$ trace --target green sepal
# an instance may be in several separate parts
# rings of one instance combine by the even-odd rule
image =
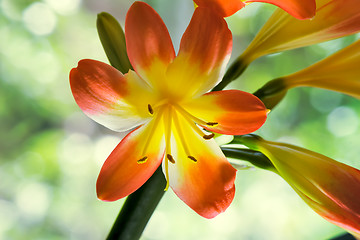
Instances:
[[[228,157],[242,160],[250,162],[253,165],[259,168],[263,169],[277,173],[277,172],[271,161],[263,154],[261,152],[249,149],[245,149],[229,147],[223,147],[221,148],[225,156]]]
[[[103,12],[97,15],[97,28],[99,37],[103,47],[111,65],[116,68],[124,74],[128,72],[132,67],[127,54],[126,47],[125,37],[124,32],[121,26],[118,22],[113,16],[105,12]]]
[[[267,83],[262,87],[255,92],[253,94],[259,98],[264,103],[268,110],[269,109],[273,109],[285,96],[287,92],[287,89],[284,83],[283,79],[279,78],[280,79],[275,79],[270,81]]]

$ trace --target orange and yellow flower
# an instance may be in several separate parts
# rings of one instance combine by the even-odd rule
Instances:
[[[81,60],[76,68],[72,69],[70,75],[70,84],[75,99],[80,108],[92,119],[115,131],[123,131],[137,128],[129,133],[112,152],[103,165],[97,181],[97,193],[99,198],[106,201],[113,201],[131,194],[147,181],[161,163],[168,185],[188,205],[203,217],[211,218],[226,210],[234,196],[234,182],[236,171],[229,163],[213,139],[214,134],[203,130],[225,134],[245,134],[256,130],[265,122],[267,110],[259,99],[248,93],[236,90],[209,92],[218,82],[223,74],[232,49],[232,36],[224,19],[206,8],[198,7],[195,11],[191,21],[182,38],[179,52],[176,56],[167,28],[157,13],[147,3],[135,2],[128,11],[125,23],[125,35],[128,57],[135,71],[131,70],[125,75],[109,65],[93,60]]]
[[[300,19],[307,19],[311,18],[315,15],[315,11],[316,7],[315,0],[193,0],[197,5],[210,8],[222,16],[227,17],[232,15],[249,3],[256,2],[260,2],[269,3],[277,6],[293,16],[294,17]]]
[[[259,150],[267,156],[275,167],[275,172],[279,174],[283,179],[287,181],[300,197],[316,212],[328,221],[345,229],[354,235],[360,238],[360,172],[359,170],[309,150],[288,144],[267,141],[255,135],[250,134],[240,138],[242,142],[250,148],[255,150]]]
[[[343,0],[339,1],[331,0],[316,0],[316,14],[314,18],[307,20],[299,20],[292,17],[279,9],[274,12],[274,13],[258,33],[249,46],[240,58],[248,64],[258,58],[265,55],[283,51],[315,44],[337,38],[353,34],[360,31],[360,11],[358,11],[360,4],[360,0]]]
[[[360,39],[354,43],[319,62],[303,70],[281,78],[283,82],[284,87],[288,89],[299,86],[307,86],[318,87],[348,94],[360,99]]]

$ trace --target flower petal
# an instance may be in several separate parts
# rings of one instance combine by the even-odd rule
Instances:
[[[168,69],[167,74],[169,89],[173,95],[188,96],[200,95],[212,89],[219,81],[223,75],[231,53],[232,45],[232,36],[224,19],[206,8],[198,7],[195,11],[191,21],[182,38],[178,55]]]
[[[106,160],[100,172],[96,185],[98,198],[105,201],[114,201],[129,195],[143,185],[151,176],[159,166],[164,155],[165,148],[162,125],[158,126],[152,135],[148,135],[155,122],[151,122],[135,130],[128,134],[117,146]],[[147,156],[147,161],[140,164],[137,161]],[[147,150],[145,154],[143,153],[145,146]],[[151,137],[150,141],[147,140]]]
[[[125,23],[125,32],[127,51],[130,61],[136,72],[153,86],[158,88],[162,81],[166,69],[168,65],[175,58],[175,53],[170,36],[166,27],[159,15],[147,4],[143,2],[135,2],[128,11]]]
[[[169,182],[170,186],[176,194],[182,200],[197,213],[206,218],[212,218],[216,216],[220,213],[226,210],[234,198],[235,190],[234,182],[236,174],[236,170],[231,166],[213,139],[205,140],[199,135],[194,130],[189,124],[181,115],[177,113],[178,120],[181,123],[180,128],[173,129],[175,138],[172,144],[172,153],[176,164],[169,163]],[[197,163],[188,158],[189,154],[197,160]],[[184,135],[186,138],[184,143]]]
[[[147,84],[132,71],[124,76],[121,72],[109,65],[95,60],[86,59],[79,62],[77,68],[73,68],[70,73],[70,83],[72,92],[76,102],[79,106],[90,118],[107,127],[116,131],[123,131],[137,126],[146,121],[146,118],[150,117],[147,109],[147,105],[152,102],[151,90]]]
[[[221,0],[194,0],[194,1],[198,6],[205,7],[209,8],[223,17],[227,17],[232,15],[245,6],[245,4],[240,0],[225,0],[227,1]]]
[[[255,96],[249,93],[237,90],[226,90],[222,91],[218,91],[209,93],[202,96],[201,97],[182,105],[188,112],[207,123],[218,123],[215,125],[211,126],[197,122],[203,127],[210,131],[223,134],[236,135],[240,135],[250,133],[261,127],[264,123],[267,117],[267,110],[264,104]]]
[[[270,3],[279,7],[290,14],[294,17],[300,19],[309,19],[313,17],[314,17],[316,10],[316,5],[315,0],[246,0],[245,3],[258,2]]]
[[[258,33],[252,42],[242,56],[242,60],[249,63],[259,57],[277,52],[283,51],[315,44],[356,33],[360,31],[360,2],[359,0],[316,0],[316,14],[313,19],[305,20],[299,20],[294,18],[281,10],[276,10]]]

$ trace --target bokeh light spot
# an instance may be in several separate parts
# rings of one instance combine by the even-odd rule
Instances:
[[[44,184],[36,182],[28,182],[21,187],[17,193],[16,198],[16,203],[18,207],[25,217],[26,217],[32,221],[36,222],[44,217],[48,209],[50,202],[50,193],[48,187]]]
[[[53,10],[62,15],[68,15],[77,12],[78,9],[81,3],[81,0],[60,0],[62,1],[56,0],[46,0],[46,2]]]
[[[334,136],[341,137],[347,136],[355,133],[358,128],[359,122],[358,117],[355,111],[351,108],[342,106],[335,109],[328,115],[327,120],[327,128]]]
[[[310,101],[313,107],[320,112],[324,113],[329,112],[340,105],[342,98],[343,98],[343,94],[323,89],[315,88],[311,88],[310,95]]]
[[[37,2],[35,2],[25,9],[23,13],[23,21],[27,29],[31,32],[36,35],[46,35],[51,34],[54,30],[56,26],[57,22],[57,18],[53,11],[50,9],[48,5],[43,3]]]

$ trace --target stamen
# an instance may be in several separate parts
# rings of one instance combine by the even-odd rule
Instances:
[[[152,116],[154,112],[153,109],[149,103],[148,106],[148,111]]]
[[[138,160],[137,161],[138,164],[142,164],[146,162],[147,162],[148,157],[146,156]]]
[[[210,126],[214,126],[218,125],[218,122],[207,122],[206,125]]]
[[[174,104],[174,105],[185,118],[187,117],[191,119],[198,124],[203,125],[214,126],[218,124],[219,123],[213,122],[206,122],[194,116],[187,111],[183,108],[177,104]]]
[[[147,129],[149,132],[150,133],[146,134],[147,138],[143,149],[142,154],[143,156],[147,154],[146,153],[148,147],[150,143],[151,138],[155,131],[157,125],[158,127],[158,123],[161,118],[163,112],[161,108],[157,113],[152,121],[151,123],[150,121],[151,126]]]
[[[165,167],[165,171],[166,185],[164,191],[167,191],[169,187],[169,176],[168,165],[168,161],[165,160],[165,164],[164,162]]]
[[[172,108],[169,104],[168,106],[168,112],[167,116],[164,117],[165,131],[165,136],[166,150],[166,154],[168,161],[166,161],[165,162],[165,175],[167,183],[166,186],[164,190],[165,192],[169,187],[169,177],[168,162],[169,161],[175,164],[175,161],[172,156],[171,153],[171,133],[172,115]]]
[[[171,154],[167,154],[167,158],[171,163],[175,164],[175,161]]]
[[[153,111],[157,111],[155,110],[164,106],[162,105],[164,105],[169,102],[168,101],[167,99],[166,99],[162,99],[164,100],[159,101],[152,105],[151,104],[151,109],[152,107]]]
[[[173,118],[174,120],[175,126],[177,130],[181,143],[185,153],[187,156],[191,156],[188,146],[186,142],[185,137],[183,133],[182,128],[179,121],[177,114],[175,114],[177,113],[173,114]],[[195,125],[194,122],[193,124]]]
[[[197,159],[196,158],[192,156],[189,156],[187,157],[196,163],[197,161]]]
[[[214,136],[214,134],[212,133],[208,135],[204,134],[204,132],[190,119],[185,116],[184,117],[188,122],[195,132],[199,134],[201,136],[206,140],[212,139]]]
[[[203,138],[206,140],[212,139],[215,135],[216,134],[212,133],[208,135],[203,135]]]

